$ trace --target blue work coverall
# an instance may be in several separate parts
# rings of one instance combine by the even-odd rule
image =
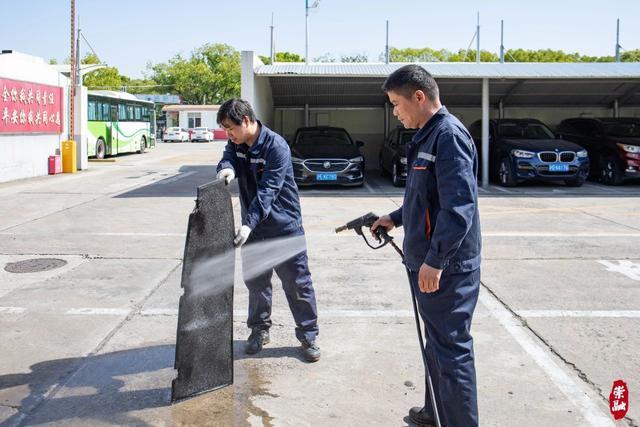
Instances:
[[[252,231],[246,244],[249,245],[272,238],[300,235],[304,234],[297,186],[294,180],[290,149],[282,137],[259,122],[260,132],[256,142],[250,147],[245,144],[237,145],[230,141],[226,145],[222,159],[218,164],[217,171],[232,167],[238,180],[241,209],[242,224],[250,227]],[[288,260],[269,269],[256,277],[244,279],[249,292],[249,303],[247,324],[249,328],[267,329],[271,328],[272,294],[271,278],[274,270],[281,279],[288,303],[296,324],[296,337],[301,341],[313,342],[318,334],[316,298],[308,265],[307,251],[304,250]],[[243,264],[253,262],[243,258]]]
[[[427,358],[442,424],[448,427],[470,427],[478,425],[476,376],[474,362],[473,340],[470,331],[472,317],[479,295],[481,250],[481,236],[477,200],[477,152],[471,137],[463,125],[443,106],[416,134],[406,148],[408,171],[403,207],[389,214],[395,225],[404,227],[405,235],[403,244],[406,266],[409,270],[410,281],[416,295],[420,314],[425,324]],[[421,293],[418,283],[418,272],[423,263],[443,271],[437,292]],[[427,391],[424,405],[433,413]]]

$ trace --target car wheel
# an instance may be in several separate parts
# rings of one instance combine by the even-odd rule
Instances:
[[[383,163],[382,155],[380,155],[379,158],[379,166],[380,176],[383,176],[383,178],[386,174],[386,172],[384,168]]]
[[[613,155],[602,157],[600,163],[600,178],[603,184],[608,185],[619,185],[623,182],[624,174],[620,161],[617,156]]]
[[[392,175],[392,182],[394,186],[399,187],[402,185],[402,182],[399,176],[398,175],[398,170],[397,163],[395,163],[393,164]]]
[[[96,143],[96,158],[99,159],[104,159],[106,151],[105,148],[105,144],[103,140],[102,139],[98,139]]]
[[[564,181],[566,186],[571,187],[581,187],[585,182],[585,180],[584,179],[576,178],[577,179],[566,180]]]
[[[145,153],[146,151],[146,141],[145,137],[142,137],[140,141],[140,148],[138,151],[139,154]]]
[[[498,172],[498,176],[500,184],[505,187],[515,187],[517,184],[517,179],[515,178],[513,170],[510,159],[507,157],[503,157],[500,162]]]

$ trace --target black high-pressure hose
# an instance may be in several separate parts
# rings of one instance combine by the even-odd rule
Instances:
[[[362,231],[362,226],[368,226],[370,229],[374,221],[379,218],[375,215],[370,213],[366,215],[348,223],[347,225],[337,228],[336,233],[340,232],[347,229],[353,229],[358,234],[362,236],[367,246],[373,249],[379,249],[388,244],[390,244],[400,256],[405,267],[411,292],[414,315],[421,353],[427,379],[427,385],[434,416],[437,427],[441,426],[436,399],[426,353],[425,340],[423,336],[417,305],[416,293],[411,283],[410,270],[406,267],[404,253],[395,243],[384,227],[380,226],[374,232],[376,239],[380,244],[376,246],[371,245]]]

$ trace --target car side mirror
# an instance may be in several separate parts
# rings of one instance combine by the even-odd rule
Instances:
[[[364,142],[362,141],[356,141],[356,145],[359,147],[363,147],[364,146]]]

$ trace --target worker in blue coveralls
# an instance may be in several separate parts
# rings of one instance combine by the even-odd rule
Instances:
[[[235,236],[234,243],[237,247],[279,237],[304,235],[298,191],[294,178],[290,150],[285,139],[259,122],[250,104],[243,99],[231,99],[222,104],[217,114],[217,121],[228,133],[229,140],[225,147],[222,159],[217,166],[217,178],[230,182],[237,177],[240,195],[242,224]],[[286,261],[252,278],[245,277],[245,283],[249,291],[248,326],[252,330],[245,347],[245,353],[256,354],[269,342],[269,330],[271,326],[272,298],[271,278],[274,270],[281,280],[291,312],[296,323],[296,337],[301,342],[304,359],[310,363],[320,360],[320,350],[316,342],[318,332],[316,299],[308,264],[307,252],[304,250]]]
[[[472,427],[478,425],[477,394],[473,342],[470,332],[472,317],[478,298],[480,281],[481,237],[477,198],[476,174],[478,166],[477,154],[472,138],[460,121],[448,112],[439,100],[439,89],[433,77],[422,66],[408,65],[398,69],[389,76],[382,87],[393,107],[393,113],[405,127],[420,129],[406,148],[408,173],[403,204],[399,209],[380,218],[371,228],[384,227],[387,231],[403,225],[405,234],[403,243],[406,265],[425,327],[427,361],[432,378],[438,411],[442,424],[448,427]],[[409,419],[418,426],[435,426],[433,411],[427,389],[424,407],[410,408]]]

